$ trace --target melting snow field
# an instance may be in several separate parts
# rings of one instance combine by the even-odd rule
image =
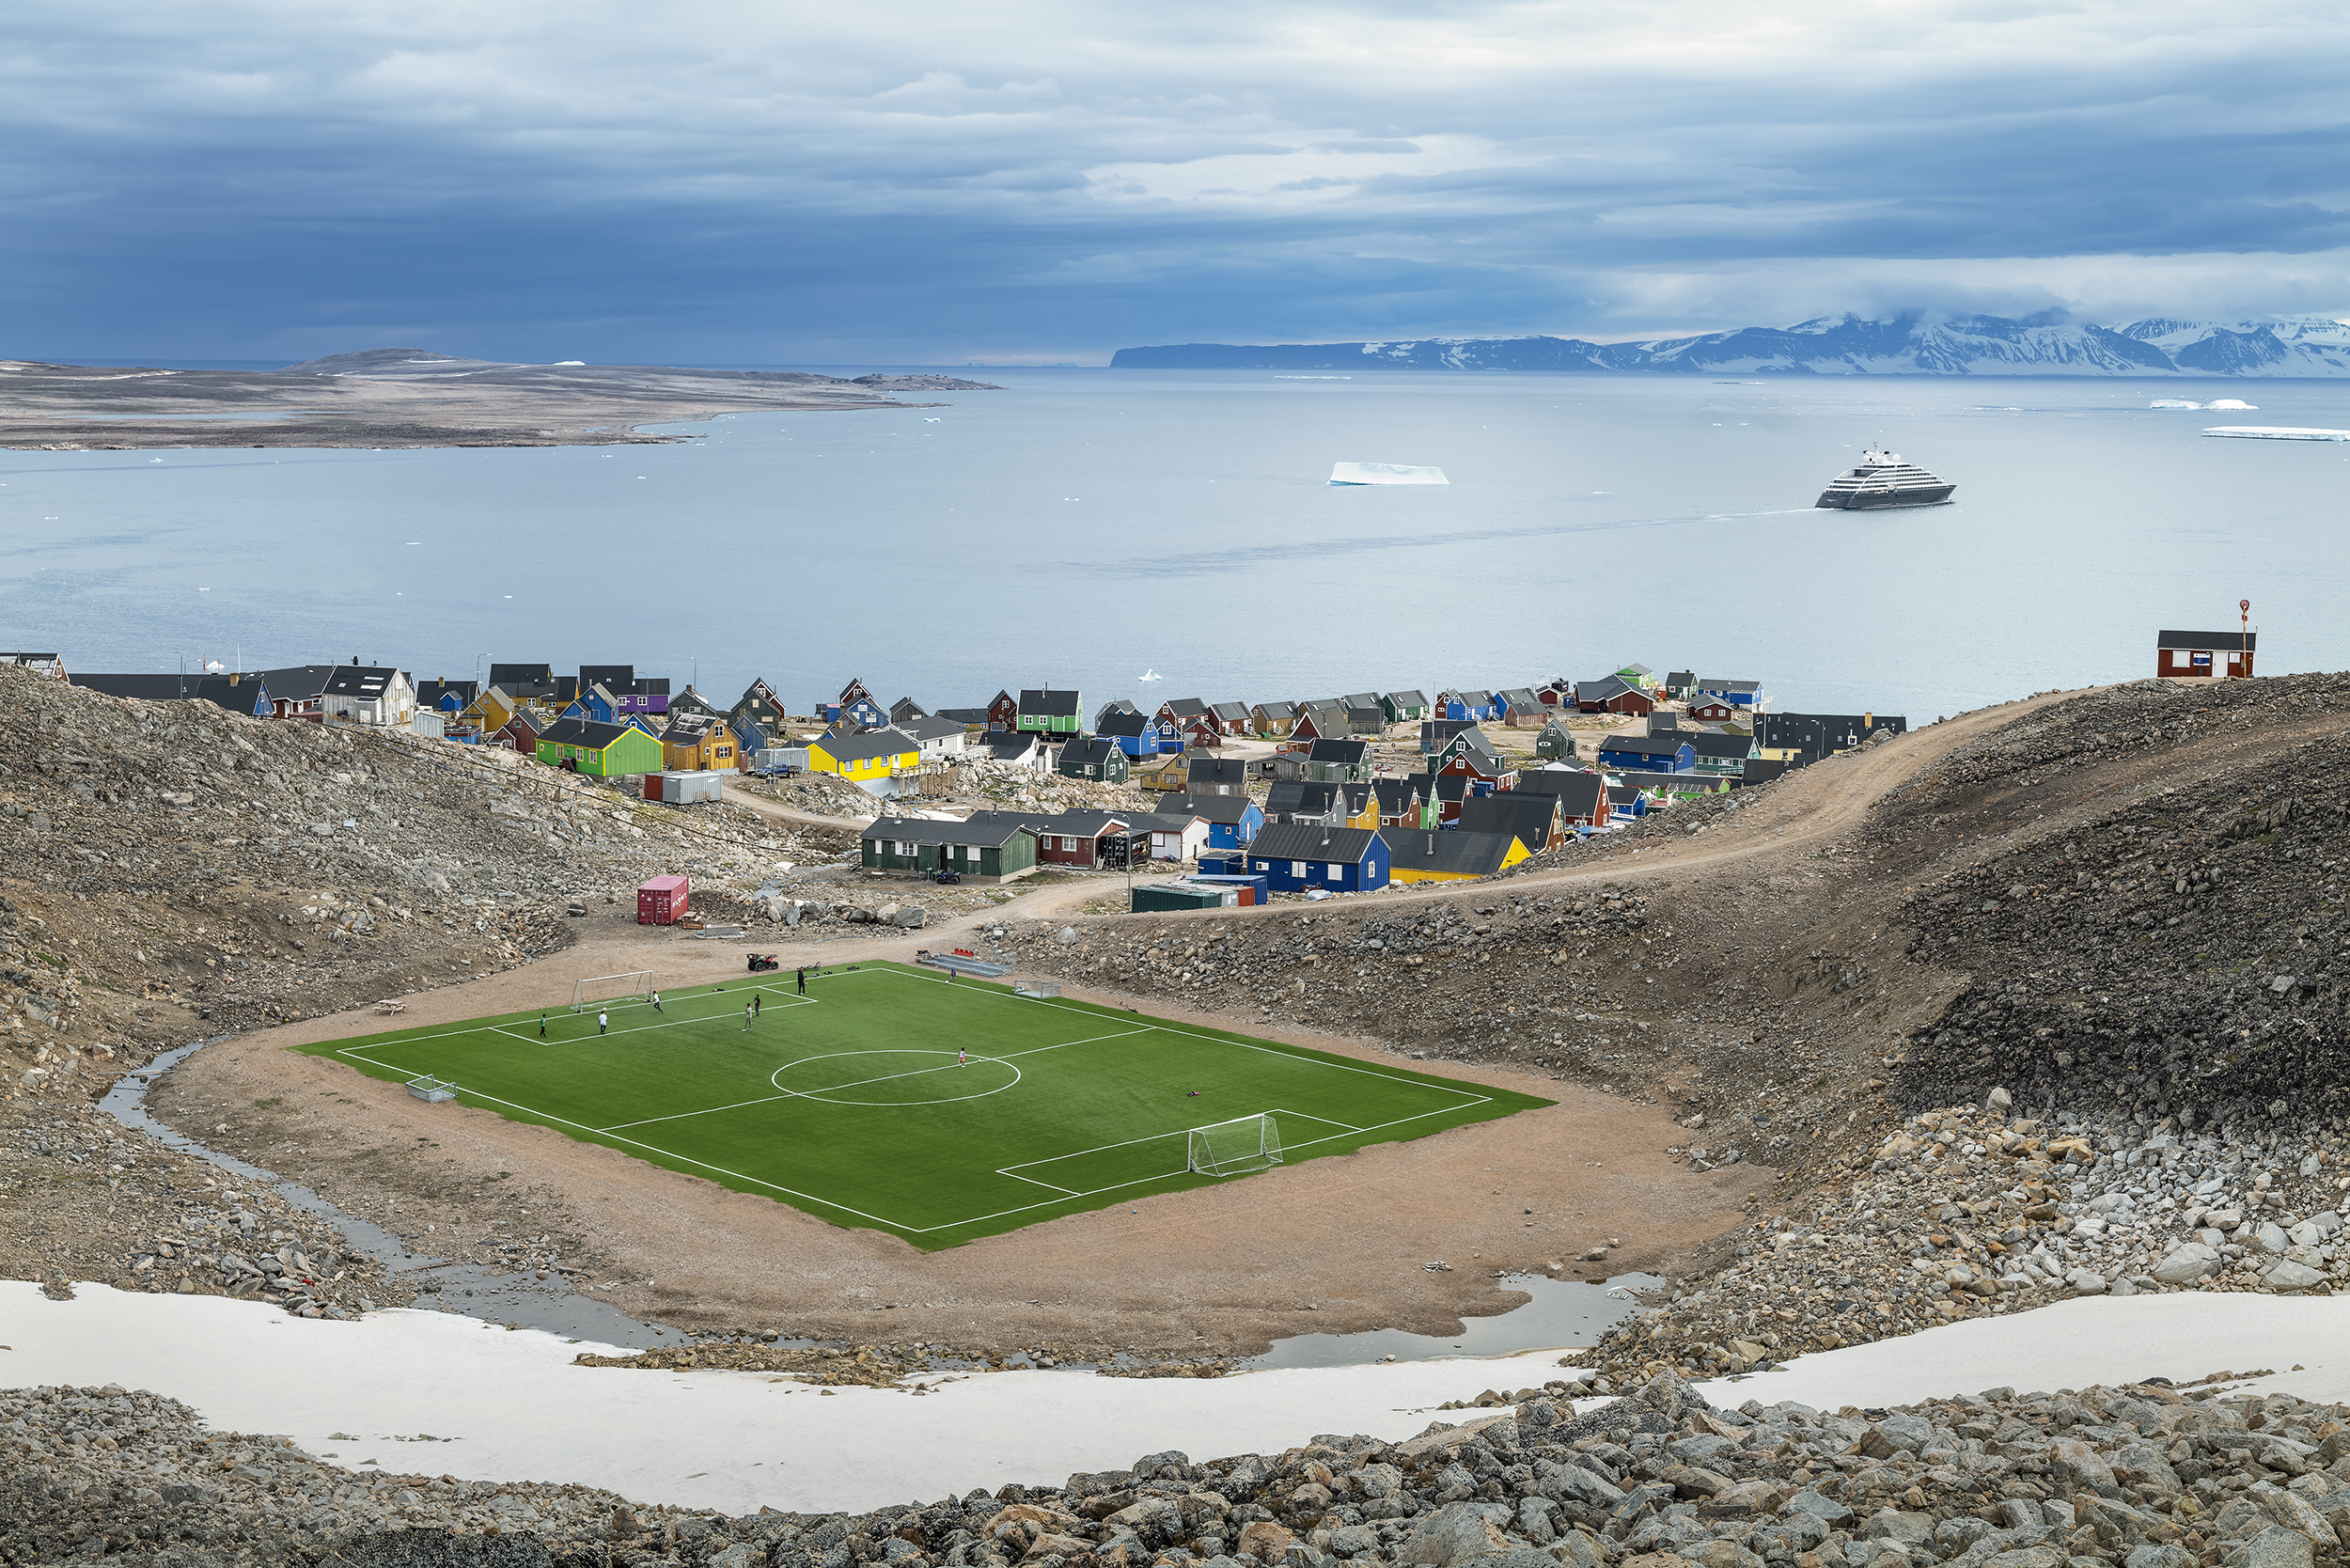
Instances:
[[[855,1510],[1016,1482],[1057,1484],[1070,1472],[1124,1466],[1141,1453],[1174,1448],[1198,1458],[1286,1449],[1320,1433],[1364,1433],[1394,1440],[1423,1431],[1443,1401],[1539,1384],[1558,1375],[1556,1351],[1497,1358],[1264,1371],[1217,1380],[1104,1378],[1081,1372],[1044,1371],[963,1375],[926,1395],[852,1388],[831,1393],[763,1373],[573,1368],[572,1356],[613,1349],[428,1310],[383,1310],[353,1324],[298,1320],[272,1308],[223,1298],[130,1294],[86,1283],[72,1302],[50,1302],[29,1282],[0,1282],[0,1378],[7,1386],[117,1384],[182,1399],[220,1429],[289,1435],[301,1448],[346,1466],[494,1481],[573,1482],[608,1488],[637,1500],[721,1509]],[[2189,1293],[2078,1300],[1804,1358],[1787,1371],[1701,1385],[1716,1403],[1795,1400],[1818,1408],[1888,1405],[2001,1385],[2028,1390],[2274,1370],[2248,1388],[2350,1400],[2350,1299]]]

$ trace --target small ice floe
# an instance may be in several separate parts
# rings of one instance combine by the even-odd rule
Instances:
[[[1335,463],[1328,483],[1333,486],[1349,485],[1445,485],[1449,483],[1441,467],[1406,465],[1372,463],[1340,462]]]
[[[568,361],[552,362],[554,366],[561,367],[572,366],[584,366],[586,362],[579,360],[566,360]]]
[[[2152,410],[2183,411],[2198,411],[2203,406],[2198,402],[2190,400],[2166,399],[2153,400],[2149,405]]]
[[[2210,401],[2203,406],[2208,411],[2257,411],[2258,405],[2253,405],[2240,400],[2227,399]]]
[[[2350,442],[2350,431],[2314,428],[2264,427],[2217,427],[2205,429],[2201,433],[2208,437],[2224,437],[2258,439],[2342,442]]]

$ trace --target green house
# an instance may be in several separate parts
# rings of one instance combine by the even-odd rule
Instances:
[[[1058,691],[1048,689],[1025,689],[1019,694],[1015,729],[1052,735],[1074,735],[1080,732],[1082,696],[1078,691]]]
[[[1562,723],[1554,718],[1546,722],[1534,743],[1534,755],[1545,760],[1561,760],[1577,758],[1579,754],[1576,741]]]
[[[867,870],[921,874],[948,870],[971,878],[997,880],[1019,875],[1036,868],[1038,847],[1034,832],[1011,813],[980,812],[964,822],[885,817],[877,820],[861,835],[862,863]]]
[[[1071,739],[1062,745],[1056,770],[1062,776],[1107,783],[1123,784],[1129,781],[1131,765],[1128,756],[1115,739],[1098,736]]]
[[[634,724],[616,725],[579,719],[556,720],[537,734],[536,756],[542,764],[600,777],[635,776],[663,770],[663,744]]]
[[[1380,697],[1379,702],[1390,723],[1417,722],[1429,717],[1429,704],[1425,695],[1416,689],[1385,693]]]

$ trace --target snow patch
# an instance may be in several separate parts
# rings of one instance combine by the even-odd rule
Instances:
[[[1333,485],[1446,485],[1449,482],[1440,467],[1406,465],[1371,463],[1340,462],[1335,463],[1328,484]]]

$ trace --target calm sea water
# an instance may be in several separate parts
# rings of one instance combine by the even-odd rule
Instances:
[[[76,669],[165,670],[211,658],[255,666],[359,657],[460,679],[494,661],[629,662],[728,699],[762,675],[797,705],[861,676],[880,696],[966,706],[1005,686],[1077,684],[1088,696],[1246,699],[1595,676],[1628,661],[1762,680],[1778,707],[1934,716],[2033,691],[2149,674],[2158,627],[2232,628],[2238,598],[2253,600],[2264,672],[2350,666],[2342,521],[2350,447],[2201,439],[2214,423],[2350,426],[2350,388],[2340,384],[1795,378],[1738,384],[1657,377],[1370,374],[1304,381],[1258,372],[986,371],[1005,391],[941,395],[941,408],[729,416],[694,427],[695,444],[653,448],[0,453],[0,644],[62,652]],[[1876,439],[1959,484],[1953,506],[1855,515],[1810,509],[1822,486]],[[1445,488],[1328,488],[1337,460],[1442,465]],[[2259,414],[2150,412],[2153,398],[2245,397]]]

